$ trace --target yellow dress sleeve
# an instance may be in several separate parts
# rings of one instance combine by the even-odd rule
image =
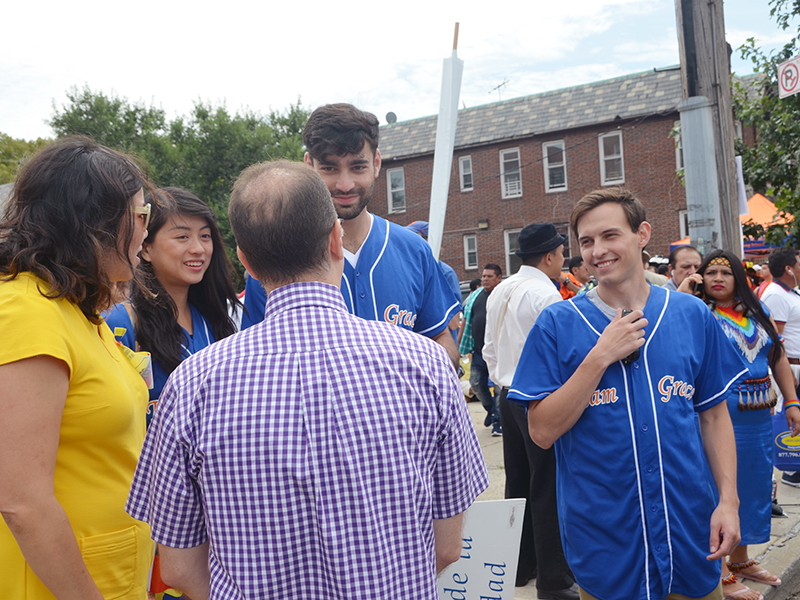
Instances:
[[[28,274],[21,274],[13,280],[0,282],[0,329],[3,341],[0,345],[0,365],[42,355],[51,356],[65,362],[72,374],[74,362],[74,351],[71,347],[67,333],[68,329],[63,310],[65,305],[71,310],[80,312],[78,308],[64,300],[54,301],[43,296],[39,289],[39,285],[46,291],[46,284]]]

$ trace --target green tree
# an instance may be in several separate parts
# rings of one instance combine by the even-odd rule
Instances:
[[[227,216],[227,202],[234,181],[241,171],[252,164],[278,157],[298,158],[275,151],[282,144],[291,144],[291,140],[283,142],[269,124],[269,120],[249,111],[231,116],[223,106],[214,106],[200,102],[195,105],[188,121],[178,119],[171,124],[170,138],[180,158],[180,172],[175,174],[175,185],[180,185],[192,190],[214,209],[228,249],[232,257],[235,244]]]
[[[90,136],[102,144],[139,156],[146,164],[149,179],[157,186],[178,186],[191,190],[212,207],[216,215],[230,256],[239,271],[243,273],[234,252],[235,243],[227,217],[227,203],[233,182],[243,169],[258,162],[280,158],[302,160],[302,131],[310,113],[298,102],[282,112],[272,111],[265,116],[248,109],[231,115],[224,106],[198,101],[188,117],[180,116],[168,122],[163,109],[131,102],[115,95],[107,96],[85,87],[81,90],[73,87],[67,94],[68,102],[59,108],[54,104],[54,114],[49,123],[57,135],[82,134]]]
[[[269,116],[269,123],[274,132],[273,143],[270,154],[271,159],[284,158],[291,160],[302,160],[304,152],[303,148],[302,133],[310,114],[309,110],[302,107],[299,98],[297,103],[289,106],[287,110],[282,113],[272,111]]]
[[[180,160],[169,142],[169,127],[164,109],[129,101],[114,94],[106,95],[101,92],[93,92],[87,85],[80,89],[74,87],[67,91],[68,102],[59,109],[53,101],[54,115],[48,122],[58,137],[76,134],[86,135],[107,146],[139,157],[146,163],[149,177],[156,181],[162,177],[167,179],[174,175]]]
[[[51,140],[41,138],[29,141],[22,139],[16,139],[4,133],[0,132],[0,185],[13,182],[16,176],[17,171],[22,161],[45,145]]]
[[[748,78],[747,83],[733,83],[733,105],[736,116],[744,125],[756,127],[757,135],[756,143],[752,148],[737,139],[737,152],[742,156],[744,176],[755,190],[773,198],[781,216],[800,215],[800,95],[779,99],[777,73],[778,65],[797,54],[800,41],[800,25],[793,39],[778,50],[767,53],[757,47],[752,37],[739,50],[743,58],[750,60],[758,77]],[[744,234],[756,237],[766,234],[768,241],[782,245],[788,236],[790,244],[800,247],[800,221],[792,220],[787,226],[771,226],[766,232],[761,226],[750,222],[744,229]],[[789,30],[795,17],[800,16],[800,0],[769,0],[770,14],[782,29]]]

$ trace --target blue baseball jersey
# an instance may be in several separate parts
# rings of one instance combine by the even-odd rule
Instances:
[[[461,299],[461,291],[459,279],[454,269],[444,262],[439,259],[438,263],[447,283],[457,298]]]
[[[182,344],[182,353],[185,358],[210,345],[216,341],[211,325],[194,305],[189,304],[193,325],[193,336],[184,329],[185,338]],[[107,311],[103,316],[111,331],[115,333],[116,340],[131,349],[136,350],[136,342],[134,325],[124,304],[117,304]],[[162,366],[159,361],[152,359],[153,388],[149,390],[149,401],[146,413],[146,423],[148,428],[156,409],[158,400],[170,374]],[[122,335],[116,336],[116,329],[124,329]]]
[[[747,369],[709,309],[698,298],[652,286],[644,314],[648,322],[639,360],[627,366],[620,361],[608,367],[581,418],[556,443],[558,512],[565,555],[579,585],[590,594],[603,600],[662,599],[672,592],[694,597],[710,594],[720,582],[720,563],[705,560],[709,552],[710,516],[716,507],[695,414],[726,400],[729,388],[747,375]],[[541,313],[526,342],[507,398],[523,403],[543,399],[561,387],[575,372],[611,320],[585,295],[549,306]]]
[[[372,227],[361,248],[355,268],[346,260],[340,290],[350,313],[369,320],[388,322],[432,338],[444,331],[452,317],[461,310],[460,300],[450,288],[427,243],[418,235],[373,214]],[[257,280],[248,276],[244,303],[246,310],[242,320],[242,330],[263,320],[267,293]]]

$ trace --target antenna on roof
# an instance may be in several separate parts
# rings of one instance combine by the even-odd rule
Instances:
[[[502,101],[501,94],[501,88],[508,84],[509,80],[506,79],[500,84],[491,89],[488,93],[490,94],[495,91],[499,92],[498,93],[498,98],[501,102]]]
[[[390,111],[386,115],[386,120],[388,124],[392,124],[396,122],[397,121],[397,117],[395,113]]]

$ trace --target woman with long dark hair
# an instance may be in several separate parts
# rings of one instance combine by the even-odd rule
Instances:
[[[154,411],[159,396],[168,377],[186,357],[235,332],[235,326],[229,315],[229,306],[240,306],[232,281],[233,269],[226,255],[221,235],[211,208],[189,191],[174,186],[155,191],[160,201],[150,223],[148,238],[143,245],[139,270],[143,286],[133,286],[130,303],[117,304],[106,317],[112,331],[118,328],[127,330],[119,340],[128,347],[150,352],[152,357],[154,382],[148,409],[148,423]]]
[[[126,499],[145,433],[146,385],[103,322],[101,312],[111,305],[113,283],[131,280],[146,231],[150,208],[144,199],[145,176],[131,159],[80,136],[50,144],[21,168],[0,227],[0,489],[0,598],[33,600],[122,598],[144,600],[152,549],[148,528],[124,513]]]
[[[762,595],[739,582],[737,576],[777,587],[782,581],[749,558],[748,545],[769,542],[772,498],[772,431],[771,410],[777,399],[771,391],[770,368],[785,399],[784,413],[795,436],[800,432],[800,410],[792,374],[776,327],[767,310],[752,291],[741,261],[728,251],[716,250],[705,257],[697,273],[689,276],[682,282],[679,291],[697,294],[706,302],[722,326],[731,343],[739,350],[750,372],[749,377],[728,398],[728,406],[735,433],[737,452],[737,486],[740,503],[739,510],[741,541],[722,568],[723,597],[741,600],[761,600]]]

